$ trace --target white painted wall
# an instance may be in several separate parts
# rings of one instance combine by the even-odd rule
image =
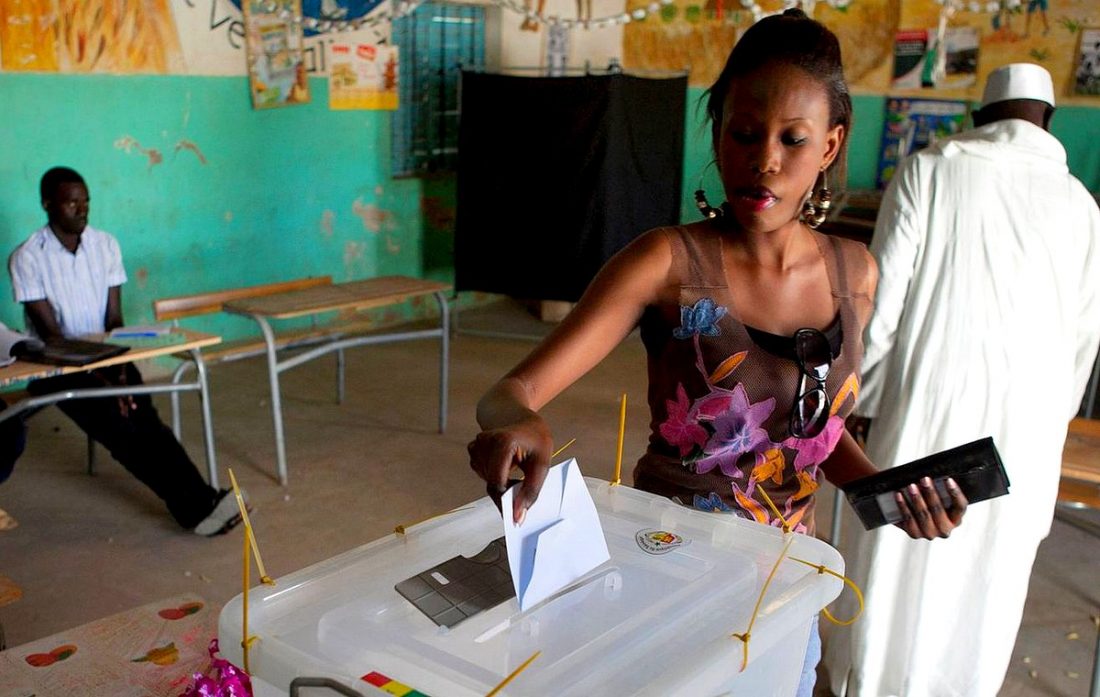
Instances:
[[[535,32],[519,30],[525,16],[509,9],[500,9],[500,64],[501,68],[516,67],[544,67],[546,62],[547,27],[541,23]],[[594,69],[605,69],[612,58],[621,61],[622,54],[623,26],[618,24],[607,27],[597,28],[574,27],[570,30],[568,67],[584,67],[587,60]],[[565,19],[574,19],[578,16],[575,0],[545,0],[544,17],[556,16]],[[592,19],[623,14],[626,4],[625,0],[592,0]]]

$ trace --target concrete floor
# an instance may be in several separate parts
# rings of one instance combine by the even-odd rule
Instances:
[[[210,374],[218,454],[222,477],[230,466],[254,503],[254,525],[267,571],[277,577],[391,533],[395,525],[414,522],[480,498],[484,488],[468,469],[465,445],[475,432],[474,407],[482,392],[534,346],[529,340],[463,334],[452,341],[449,423],[446,434],[437,434],[438,344],[421,342],[356,349],[348,354],[348,396],[344,406],[334,404],[333,359],[321,359],[283,375],[290,482],[284,489],[275,482],[274,452],[264,364],[256,359],[215,367]],[[236,534],[208,540],[178,530],[159,501],[101,450],[98,476],[86,476],[84,435],[53,408],[30,421],[30,443],[12,478],[0,488],[0,506],[18,520],[19,527],[0,534],[0,571],[22,587],[23,599],[0,609],[9,648],[114,613],[185,591],[223,604],[240,591],[240,537]],[[1036,564],[1024,620],[1003,695],[1014,697],[1087,696],[1096,634],[1089,615],[1100,615],[1100,540],[1057,520]],[[560,443],[576,438],[568,453],[577,457],[586,475],[610,478],[615,456],[619,394],[629,393],[624,470],[644,448],[647,425],[644,352],[635,336],[544,411]],[[544,334],[547,327],[508,300],[486,309],[462,311],[461,328]],[[185,396],[184,443],[203,469],[196,400]],[[819,528],[827,532],[830,493],[819,508]],[[163,418],[168,418],[165,400],[159,402]],[[1100,515],[1084,516],[1098,525]]]

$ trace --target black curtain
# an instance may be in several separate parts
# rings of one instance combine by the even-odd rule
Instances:
[[[572,77],[521,77],[464,71],[462,75],[455,241],[456,289],[493,292],[528,299],[576,301],[604,262],[646,229],[679,223],[682,178],[687,78],[651,79],[619,74]]]

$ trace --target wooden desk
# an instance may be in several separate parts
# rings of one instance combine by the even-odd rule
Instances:
[[[259,325],[265,341],[269,372],[279,482],[287,484],[287,469],[279,374],[325,354],[338,352],[338,369],[342,370],[344,349],[358,346],[428,338],[439,338],[441,342],[439,431],[444,432],[446,424],[449,339],[449,308],[445,294],[452,286],[434,281],[400,276],[391,276],[345,283],[320,286],[224,303],[225,311],[252,318]],[[423,295],[434,295],[440,309],[440,327],[426,330],[337,337],[314,348],[280,361],[276,337],[270,321],[287,319],[336,311],[355,311],[394,304]]]
[[[1060,508],[1100,508],[1100,420],[1085,418],[1076,418],[1071,421],[1064,448],[1058,497]],[[1100,529],[1093,523],[1085,521],[1058,511],[1055,515],[1061,520],[1095,536],[1100,536]],[[1095,653],[1090,697],[1100,697],[1100,634],[1098,634]]]
[[[135,386],[117,386],[63,391],[44,395],[27,397],[12,404],[0,414],[0,422],[34,409],[67,400],[132,395],[198,391],[201,403],[209,484],[218,489],[218,478],[208,391],[206,368],[201,355],[201,348],[220,343],[221,337],[177,328],[168,337],[158,337],[151,341],[135,340],[131,343],[119,340],[115,343],[128,343],[132,346],[129,351],[108,359],[83,366],[62,366],[42,364],[21,360],[0,369],[0,388],[23,381],[83,372],[181,352],[190,352],[197,368],[195,381]],[[107,339],[104,335],[86,337],[102,341]]]
[[[1100,420],[1077,418],[1071,422],[1063,452],[1059,493],[1059,501],[1064,507],[1077,508],[1100,508]]]

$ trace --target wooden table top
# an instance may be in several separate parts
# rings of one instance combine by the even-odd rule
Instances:
[[[150,346],[142,346],[138,341],[134,343],[129,351],[105,360],[82,366],[64,366],[36,363],[20,359],[10,365],[0,368],[0,387],[27,380],[88,371],[100,368],[142,360],[217,344],[221,342],[220,336],[178,328],[174,328],[170,334],[157,339],[167,339],[171,337],[178,337],[180,341],[173,341]],[[82,337],[94,341],[108,341],[109,337],[105,334]],[[117,339],[114,343],[128,343]]]
[[[1100,484],[1100,420],[1076,418],[1071,423],[1063,453],[1062,476]]]
[[[274,319],[284,319],[325,312],[350,309],[359,310],[393,304],[409,298],[449,290],[451,285],[435,281],[401,276],[390,276],[322,286],[229,302],[224,305],[224,310],[237,314],[258,315]]]

